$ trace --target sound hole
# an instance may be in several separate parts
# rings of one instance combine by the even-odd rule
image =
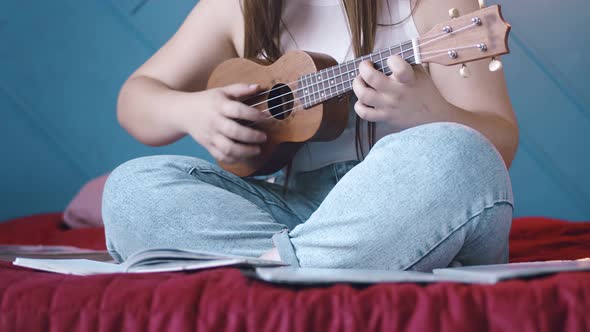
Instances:
[[[287,85],[283,84],[278,84],[272,87],[270,94],[269,92],[268,105],[269,111],[274,118],[279,119],[283,119],[287,118],[290,114],[293,108],[294,103],[294,99],[293,94],[291,90]]]

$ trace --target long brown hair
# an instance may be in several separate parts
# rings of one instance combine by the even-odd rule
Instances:
[[[275,61],[281,56],[280,37],[284,27],[281,20],[284,7],[284,0],[242,0],[242,7],[244,18],[245,45],[244,56],[250,58],[262,56],[271,61]],[[357,57],[371,53],[374,47],[377,24],[377,13],[379,0],[342,0],[348,17],[352,38],[352,45],[354,53]],[[357,115],[356,120],[356,149],[359,159],[364,157],[364,153],[360,134],[361,120]],[[375,124],[368,121],[368,133],[369,149],[375,144]]]

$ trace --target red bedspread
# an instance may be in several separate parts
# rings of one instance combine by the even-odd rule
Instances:
[[[31,271],[0,262],[0,331],[25,331],[46,330],[69,331],[187,331],[191,330],[236,331],[308,331],[312,330],[327,331],[354,330],[413,331],[433,330],[448,331],[590,331],[590,273],[566,273],[530,280],[513,280],[490,286],[441,283],[429,285],[403,284],[385,284],[363,287],[344,285],[299,288],[275,286],[246,278],[234,269],[222,269],[192,273],[175,273],[78,277]],[[511,261],[537,260],[590,257],[590,223],[573,223],[537,218],[515,220],[511,235]],[[0,243],[25,244],[64,244],[99,249],[104,247],[101,229],[69,230],[62,228],[59,214],[24,219],[0,225]]]

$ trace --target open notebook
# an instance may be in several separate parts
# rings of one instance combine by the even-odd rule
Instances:
[[[123,264],[108,263],[85,259],[46,259],[16,258],[13,263],[14,265],[51,272],[78,275],[87,275],[111,273],[136,273],[159,272],[168,272],[188,270],[195,270],[226,266],[253,267],[285,266],[284,263],[249,257],[237,256],[178,249],[147,249],[136,253],[129,257]]]

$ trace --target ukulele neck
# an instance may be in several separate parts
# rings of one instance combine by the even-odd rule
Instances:
[[[340,96],[352,90],[353,81],[359,74],[359,66],[362,61],[369,60],[374,63],[374,67],[386,75],[390,75],[391,71],[386,62],[387,58],[391,56],[398,55],[411,64],[420,63],[419,59],[416,59],[412,40],[384,50],[378,51],[356,59],[351,60],[335,66],[302,76],[298,80],[299,87],[298,90],[299,97],[303,102],[305,108],[309,108],[326,101],[332,98]]]

